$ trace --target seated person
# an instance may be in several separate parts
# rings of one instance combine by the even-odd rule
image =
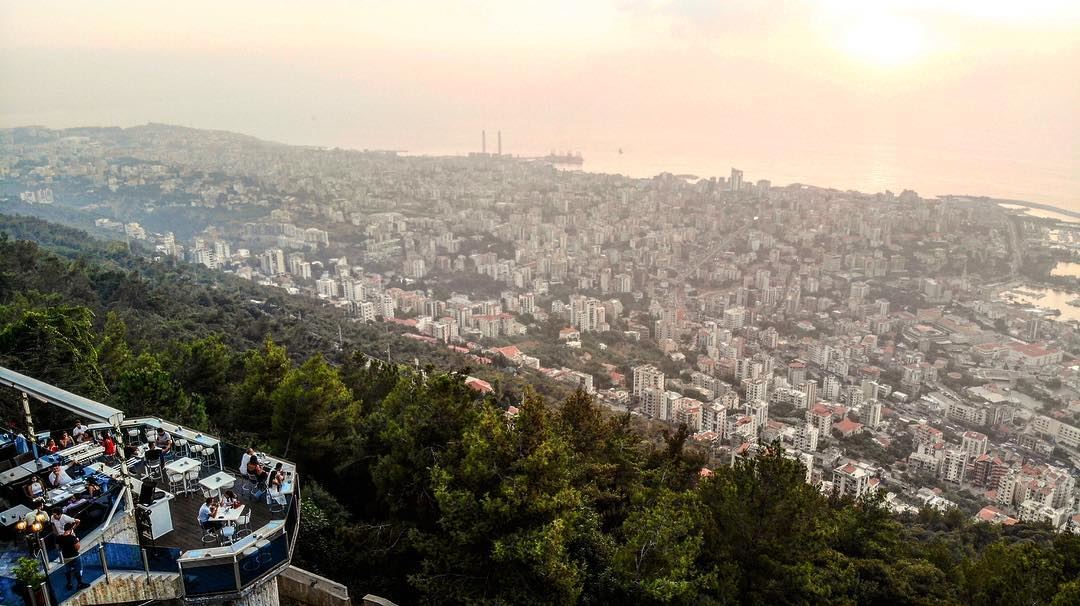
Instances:
[[[102,446],[104,449],[103,455],[107,457],[115,457],[117,453],[117,447],[116,443],[113,439],[111,433],[107,433],[102,441]]]
[[[102,494],[102,489],[95,478],[91,477],[87,479],[86,488],[86,497],[91,500],[95,499]]]
[[[56,440],[50,438],[47,442],[45,448],[48,452],[52,453],[56,453],[59,449]]]
[[[49,482],[53,487],[58,488],[64,486],[73,482],[73,480],[61,466],[58,464],[53,466],[48,478],[49,478]]]
[[[74,439],[78,443],[94,442],[93,437],[89,432],[84,432]]]
[[[75,443],[72,437],[65,431],[62,435],[58,443],[57,442],[59,449],[66,449],[72,447]]]
[[[82,441],[82,437],[88,434],[88,429],[86,425],[80,420],[78,420],[71,433],[72,437],[77,441]]]
[[[215,517],[218,511],[218,506],[215,497],[207,497],[198,512],[198,520],[200,527],[206,530],[213,529],[217,529],[222,526],[221,522],[210,521],[210,518]]]
[[[24,487],[24,491],[30,501],[32,502],[43,497],[45,493],[46,489],[44,484],[38,476],[33,476],[28,484]]]
[[[226,490],[221,500],[221,506],[228,508],[234,508],[239,506],[242,504],[240,500],[235,493],[231,490]]]
[[[165,454],[169,452],[173,445],[173,441],[170,435],[163,430],[159,431],[154,444]]]
[[[269,489],[273,492],[280,492],[285,479],[285,474],[283,470],[283,465],[279,461],[269,475],[268,484]]]
[[[247,465],[247,474],[255,477],[261,482],[265,482],[268,477],[268,473],[259,462],[257,457],[253,455],[250,458]]]

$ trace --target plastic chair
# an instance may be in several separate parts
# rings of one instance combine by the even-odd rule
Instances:
[[[186,492],[185,477],[184,473],[168,471],[167,474],[170,490],[175,496]]]
[[[186,484],[184,493],[188,495],[194,494],[196,491],[196,485],[197,487],[200,473],[200,468],[197,466],[187,471],[184,475],[184,480]]]
[[[219,539],[217,529],[208,526],[203,528],[203,534],[201,538],[201,542],[205,545],[217,543]]]
[[[189,452],[187,439],[179,438],[174,441],[174,446],[173,450],[177,452],[181,455],[187,457]]]
[[[232,544],[234,542],[234,538],[236,534],[236,527],[229,525],[221,528],[219,533],[220,539],[220,545],[224,546]]]
[[[269,492],[267,497],[269,506],[269,510],[271,514],[276,514],[284,512],[287,502],[285,495],[279,492]]]
[[[201,456],[202,462],[209,467],[216,464],[216,449],[212,447],[203,447],[200,452]]]
[[[251,528],[251,514],[250,510],[246,510],[237,520],[237,524],[236,539],[249,535],[253,532]]]

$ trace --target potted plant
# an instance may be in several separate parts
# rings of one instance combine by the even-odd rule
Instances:
[[[22,597],[26,606],[41,606],[46,604],[46,590],[44,583],[47,577],[43,571],[41,562],[38,558],[24,556],[17,560],[13,572],[15,578],[18,582]]]

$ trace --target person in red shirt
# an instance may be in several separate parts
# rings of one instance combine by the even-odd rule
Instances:
[[[47,443],[45,449],[51,453],[56,453],[59,449],[57,444],[54,439],[50,438]]]
[[[110,434],[106,434],[102,442],[102,445],[104,449],[104,456],[109,457],[114,457],[117,452],[117,447],[115,442]]]

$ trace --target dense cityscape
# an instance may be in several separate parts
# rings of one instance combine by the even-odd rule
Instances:
[[[481,151],[449,158],[286,146],[228,133],[153,124],[125,129],[9,129],[0,131],[0,212],[45,216],[150,250],[158,263],[187,262],[234,275],[336,308],[343,322],[391,323],[417,341],[468,356],[475,364],[582,388],[616,413],[626,411],[657,428],[685,426],[709,459],[701,474],[779,443],[806,468],[806,482],[826,494],[879,495],[893,513],[951,509],[991,524],[1044,523],[1061,532],[1080,532],[1080,367],[1079,224],[974,197],[921,198],[914,190],[869,194],[796,184],[782,186],[732,168],[720,177],[664,174],[644,179],[559,169],[544,161]],[[490,382],[470,377],[470,388],[491,392]]]

